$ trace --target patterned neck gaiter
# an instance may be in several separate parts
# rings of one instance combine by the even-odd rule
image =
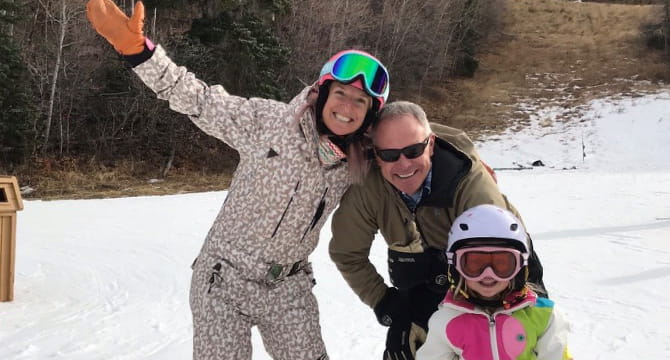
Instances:
[[[324,166],[328,167],[336,165],[346,158],[346,154],[335,144],[331,141],[327,135],[323,135],[319,137],[318,146],[318,157],[320,161]]]

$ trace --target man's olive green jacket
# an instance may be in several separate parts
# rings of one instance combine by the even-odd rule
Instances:
[[[374,166],[364,183],[359,185],[352,185],[345,194],[332,219],[332,239],[329,245],[330,256],[349,285],[365,304],[373,307],[381,300],[387,288],[384,280],[368,258],[375,233],[379,230],[391,250],[403,252],[423,252],[426,246],[443,250],[446,248],[448,233],[454,219],[467,209],[480,204],[493,204],[510,210],[518,216],[517,212],[500,191],[493,177],[486,169],[468,136],[460,130],[437,124],[431,124],[433,132],[437,135],[434,154],[432,158],[432,181],[430,194],[421,199],[414,214],[408,208],[395,188],[383,178],[379,168]]]

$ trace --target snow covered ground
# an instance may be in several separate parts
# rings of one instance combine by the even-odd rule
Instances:
[[[499,170],[498,175],[501,188],[518,207],[534,239],[545,268],[545,281],[553,298],[572,324],[571,349],[575,358],[593,360],[670,359],[670,305],[667,284],[670,279],[670,92],[641,97],[595,101],[584,117],[565,124],[553,121],[563,109],[547,109],[536,114],[534,125],[521,132],[511,132],[480,143],[480,154],[495,168],[515,168],[540,160],[547,166],[524,170]],[[189,268],[226,193],[216,192],[169,196],[77,201],[25,201],[25,208],[18,216],[15,301],[0,304],[0,359],[191,359],[191,328],[188,292],[191,272]],[[319,301],[323,334],[332,359],[380,359],[386,330],[376,323],[373,313],[354,296],[328,258],[326,249],[330,234],[328,223],[322,232],[321,243],[312,257],[318,283],[314,290]],[[385,249],[378,240],[371,255],[381,272],[385,272]],[[254,333],[254,360],[269,359],[258,336]]]

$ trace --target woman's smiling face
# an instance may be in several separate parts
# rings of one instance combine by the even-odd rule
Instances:
[[[354,86],[340,83],[336,81],[332,81],[329,88],[329,94],[322,111],[322,118],[325,125],[330,131],[339,136],[349,135],[357,131],[363,123],[366,115],[372,104],[372,99],[362,90]]]

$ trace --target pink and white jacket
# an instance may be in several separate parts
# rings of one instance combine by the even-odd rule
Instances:
[[[526,297],[508,308],[500,308],[490,315],[481,308],[467,301],[454,299],[451,289],[429,321],[429,329],[426,341],[417,351],[416,360],[567,360],[571,360],[567,346],[568,323],[555,310],[553,301],[545,298],[539,298],[530,290]]]

